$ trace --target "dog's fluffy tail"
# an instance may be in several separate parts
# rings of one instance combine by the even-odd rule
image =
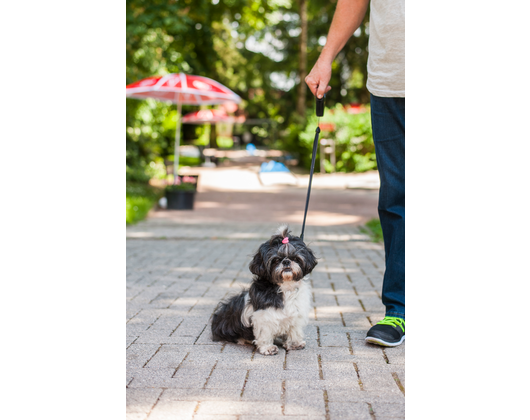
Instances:
[[[249,291],[245,291],[226,300],[228,301],[220,302],[212,318],[212,335],[213,341],[222,341],[237,342],[241,339],[249,341],[254,341],[254,336],[253,331],[250,325],[247,326],[243,324],[242,317],[246,304],[246,297]]]

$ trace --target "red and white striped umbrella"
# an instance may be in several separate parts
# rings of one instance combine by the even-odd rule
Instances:
[[[209,78],[200,76],[188,75],[181,73],[173,73],[165,76],[150,77],[128,85],[126,86],[127,97],[139,99],[153,98],[162,101],[169,101],[177,104],[192,105],[211,105],[229,102],[241,103],[241,99],[238,95],[220,83]]]
[[[182,105],[210,105],[221,104],[229,102],[236,103],[241,103],[241,98],[237,94],[218,82],[206,77],[191,75],[187,75],[183,73],[173,73],[163,76],[158,76],[146,78],[126,86],[126,96],[130,98],[141,99],[151,98],[162,101],[168,101],[177,104],[178,111],[175,143],[174,174],[175,183],[178,175],[178,170],[180,139],[180,118]]]

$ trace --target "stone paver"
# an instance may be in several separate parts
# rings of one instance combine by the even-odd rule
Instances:
[[[381,244],[372,243],[354,224],[306,226],[306,239],[320,260],[311,277],[313,291],[310,322],[305,331],[307,345],[304,350],[287,352],[281,347],[278,355],[266,357],[254,352],[254,347],[212,342],[210,330],[210,317],[220,299],[237,292],[252,280],[247,266],[258,245],[268,238],[278,225],[256,209],[253,221],[215,223],[186,221],[186,212],[174,212],[169,218],[153,217],[127,229],[127,419],[238,419],[403,419],[405,407],[405,346],[383,349],[364,342],[366,330],[385,315],[380,296],[384,266],[384,252]],[[301,226],[291,223],[292,233],[299,234]]]

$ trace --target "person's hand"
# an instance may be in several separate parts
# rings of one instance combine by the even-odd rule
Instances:
[[[329,92],[332,88],[328,84],[331,78],[332,71],[331,62],[324,62],[319,59],[315,64],[311,71],[305,79],[306,84],[314,95],[319,98],[319,99],[323,97],[325,93]]]

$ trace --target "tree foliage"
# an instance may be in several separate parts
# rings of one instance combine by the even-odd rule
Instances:
[[[351,114],[338,102],[333,108],[326,110],[323,118],[328,124],[332,124],[334,128],[332,132],[323,129],[320,138],[332,138],[335,142],[335,153],[337,161],[335,170],[339,172],[362,172],[375,169],[377,165],[371,125],[370,114],[368,110],[355,114]],[[299,136],[301,145],[306,151],[301,155],[305,157],[304,164],[309,167],[315,132],[318,123],[316,115],[311,115],[308,119],[308,124]],[[320,147],[317,151],[316,170],[320,172]],[[331,171],[331,163],[326,158],[326,172]]]
[[[305,121],[294,114],[298,97],[297,86],[305,81],[299,79],[300,41],[300,27],[299,0],[126,0],[126,84],[131,83],[149,76],[180,72],[210,77],[229,87],[243,98],[241,106],[248,118],[271,119],[276,123],[279,135],[274,145],[268,131],[257,127],[254,131],[262,143],[296,152],[304,149],[297,135],[305,128]],[[152,100],[143,101],[127,99],[127,168],[143,168],[156,157],[166,158],[173,153],[175,127],[168,123],[175,115],[175,106]],[[365,88],[368,33],[366,29],[368,16],[361,27],[353,36],[333,64],[332,89],[327,96],[327,105],[332,107],[337,103],[368,102],[368,94]],[[307,61],[309,69],[316,60],[323,46],[336,5],[335,1],[316,0],[307,3],[308,28],[307,39]],[[184,125],[182,139],[186,141],[199,137],[200,127]],[[308,91],[305,100],[307,109],[311,110],[315,107],[312,95]],[[194,111],[198,108],[183,106],[183,113]],[[135,174],[135,170],[128,170],[128,174]]]

